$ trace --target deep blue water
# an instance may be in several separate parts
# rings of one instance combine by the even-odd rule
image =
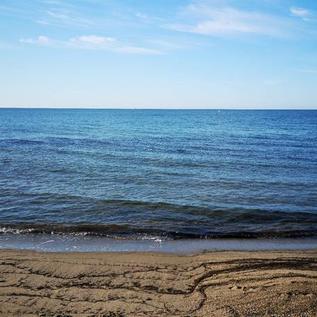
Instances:
[[[2,231],[28,229],[38,232],[87,232],[91,234],[115,235],[166,235],[172,237],[204,237],[317,236],[317,111],[259,111],[175,110],[96,110],[0,109],[0,227]]]

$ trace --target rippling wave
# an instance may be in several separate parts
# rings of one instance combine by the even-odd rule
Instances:
[[[44,110],[0,109],[0,228],[2,233],[46,233],[94,235],[143,238],[149,236],[159,236],[169,238],[221,238],[298,237],[317,236],[317,111],[200,111]]]
[[[137,201],[85,199],[71,196],[50,197],[46,194],[30,198],[36,206],[51,199],[55,200],[55,205],[61,203],[65,209],[48,210],[38,215],[30,211],[23,216],[16,219],[8,217],[9,223],[0,224],[0,233],[32,233],[77,234],[116,237],[142,237],[149,235],[171,238],[234,238],[287,237],[308,237],[317,236],[317,214],[313,213],[293,212],[292,213],[254,209],[232,209],[210,208],[160,203],[154,203]],[[79,206],[73,209],[72,205]]]

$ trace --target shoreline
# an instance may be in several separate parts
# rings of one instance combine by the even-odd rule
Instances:
[[[131,316],[284,316],[317,316],[317,249],[308,251],[218,251],[201,253],[194,255],[179,255],[165,253],[133,252],[84,253],[80,252],[48,253],[23,250],[0,250],[0,316],[110,316],[114,317]]]
[[[136,239],[120,239],[94,236],[74,235],[48,234],[28,234],[0,234],[0,250],[4,249],[27,250],[46,252],[147,252],[177,254],[198,254],[202,252],[217,251],[275,251],[308,250],[315,249],[317,245],[317,238],[282,238],[274,239],[270,238],[252,239],[243,239],[239,238],[233,239],[165,239],[161,237],[151,236],[143,237]]]

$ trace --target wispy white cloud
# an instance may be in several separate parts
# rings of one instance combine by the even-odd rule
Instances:
[[[98,48],[102,47],[103,48],[112,46],[117,42],[115,38],[93,35],[83,35],[81,36],[75,37],[70,39],[69,42],[72,45],[79,48]]]
[[[65,25],[76,26],[86,27],[93,26],[94,24],[93,20],[81,16],[71,11],[64,8],[61,8],[57,9],[51,9],[47,11],[46,12],[46,17],[39,21],[44,21],[48,24],[52,23],[57,23]]]
[[[52,43],[52,40],[46,36],[41,35],[36,38],[23,38],[19,40],[22,43],[30,44],[43,45],[48,45]]]
[[[177,23],[169,24],[168,27],[174,30],[199,34],[218,36],[244,34],[253,34],[273,36],[280,36],[285,35],[286,25],[286,21],[282,17],[255,11],[250,11],[238,8],[225,4],[218,5],[210,1],[196,1],[184,8],[182,16],[186,18],[180,19],[184,21]]]
[[[0,4],[0,15],[3,15],[13,17],[38,23],[42,25],[50,25],[62,27],[77,27],[86,28],[95,25],[95,16],[89,16],[82,10],[80,5],[74,5],[69,1],[48,1],[35,0],[33,1],[8,1],[7,5]]]
[[[311,16],[311,12],[307,9],[298,7],[292,7],[291,6],[290,11],[292,15],[303,19],[307,19]]]
[[[41,46],[52,46],[62,48],[82,49],[97,50],[110,51],[120,53],[132,54],[155,55],[162,54],[163,52],[157,49],[131,45],[130,44],[126,44],[112,37],[107,37],[95,35],[83,35],[75,37],[70,38],[66,40],[56,40],[43,35],[41,35],[35,38],[25,38],[19,39],[20,43],[36,45]]]
[[[106,50],[115,52],[131,54],[136,54],[153,55],[162,54],[162,52],[157,49],[147,48],[148,47],[137,46],[126,44],[112,37],[106,37],[94,35],[84,35],[69,39],[67,45],[75,48],[84,49]]]

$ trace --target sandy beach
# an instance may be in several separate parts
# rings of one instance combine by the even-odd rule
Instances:
[[[191,256],[145,253],[39,253],[28,251],[2,250],[0,254],[0,316],[7,316],[317,316],[317,251],[263,252],[212,252]]]

